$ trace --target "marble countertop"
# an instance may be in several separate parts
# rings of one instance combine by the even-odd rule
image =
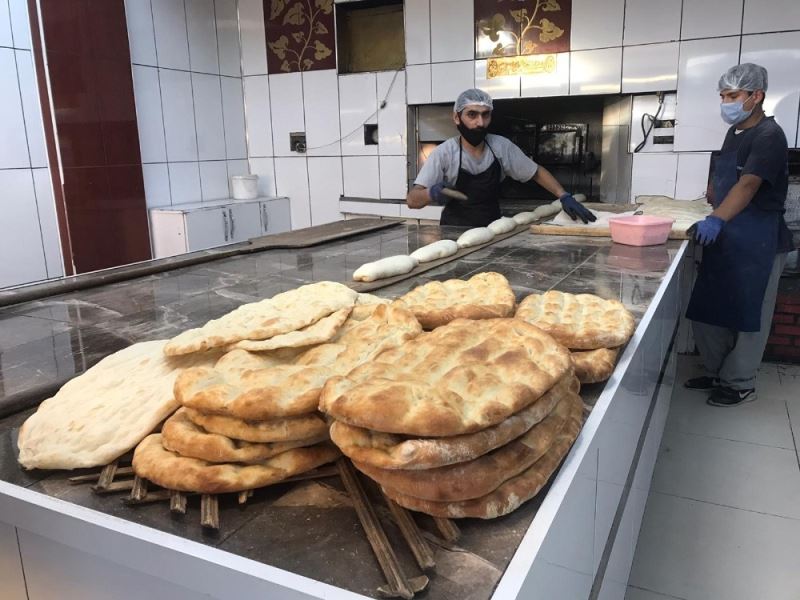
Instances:
[[[362,263],[390,255],[407,253],[441,238],[456,239],[464,230],[460,228],[406,225],[301,250],[274,250],[230,258],[0,309],[0,398],[78,374],[109,354],[135,342],[170,337],[190,327],[196,327],[239,306],[313,281],[330,280],[347,282]],[[119,496],[96,496],[85,486],[69,486],[63,473],[25,473],[17,466],[14,449],[17,429],[32,410],[0,419],[0,479],[62,499],[210,545],[372,597],[384,582],[356,517],[337,479],[274,486],[259,491],[243,511],[235,506],[235,496],[221,501],[221,531],[210,535],[199,526],[199,502],[190,503],[189,513],[182,519],[171,518],[164,503],[127,507]],[[519,300],[529,294],[554,289],[620,299],[640,320],[680,247],[681,241],[643,249],[612,244],[609,239],[544,236],[522,233],[408,280],[377,291],[378,296],[393,297],[430,280],[465,278],[482,271],[495,271],[507,276]],[[544,493],[510,515],[493,521],[461,520],[460,551],[437,548],[437,575],[432,581],[428,598],[488,598],[533,518]],[[585,387],[581,394],[590,405],[602,390],[602,384]],[[410,553],[401,551],[400,559],[409,575],[418,573]],[[385,510],[379,512],[391,539],[400,539]],[[429,520],[422,517],[419,524],[434,531]]]

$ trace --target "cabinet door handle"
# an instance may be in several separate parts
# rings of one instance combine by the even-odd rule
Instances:
[[[232,241],[234,238],[235,226],[235,222],[234,217],[232,211],[232,209],[228,209],[229,218],[230,222],[230,237]]]
[[[262,204],[261,206],[262,210],[262,218],[264,231],[267,232],[269,228],[269,219],[268,212],[266,204]]]
[[[228,228],[228,216],[225,210],[223,208],[222,215],[223,222],[224,240],[226,243],[229,239]]]

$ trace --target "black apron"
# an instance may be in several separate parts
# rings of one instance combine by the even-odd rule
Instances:
[[[479,174],[472,174],[462,168],[462,155],[463,149],[459,138],[459,169],[455,189],[467,195],[468,199],[464,201],[451,199],[443,209],[440,219],[440,225],[482,227],[501,217],[498,200],[501,188],[502,167],[487,141],[486,146],[495,158],[489,168]]]
[[[759,209],[751,202],[743,211],[726,223],[715,242],[703,248],[702,260],[687,310],[686,318],[697,321],[742,332],[756,332],[760,330],[761,308],[775,257],[779,250],[779,239],[783,216],[781,212]],[[720,155],[716,160],[713,184],[715,208],[721,203],[738,180],[737,164],[737,150],[732,150]]]

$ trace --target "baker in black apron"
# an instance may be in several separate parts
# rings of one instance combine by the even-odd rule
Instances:
[[[595,216],[562,187],[549,171],[526,156],[521,149],[506,138],[488,133],[493,105],[491,97],[480,89],[470,89],[460,94],[454,105],[453,120],[459,132],[459,136],[451,138],[439,145],[426,159],[407,197],[407,205],[414,210],[430,205],[444,205],[439,224],[468,227],[482,227],[501,217],[499,202],[501,183],[505,175],[522,182],[534,181],[560,199],[565,212],[575,220],[579,219],[585,223],[596,220]],[[460,199],[454,199],[448,190],[460,192]]]
[[[717,406],[732,406],[755,399],[755,379],[769,333],[779,280],[791,243],[791,235],[783,218],[784,206],[788,188],[788,150],[785,135],[773,118],[764,116],[763,101],[768,82],[766,69],[755,64],[743,64],[729,69],[721,78],[719,84],[722,118],[732,125],[714,162],[712,214],[693,226],[695,240],[704,247],[702,260],[687,311],[687,317],[693,321],[694,337],[709,375],[688,380],[685,387],[712,391],[707,403]]]

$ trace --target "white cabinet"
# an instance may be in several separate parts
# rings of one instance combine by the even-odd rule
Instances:
[[[267,234],[283,232],[291,229],[289,198],[259,198],[247,201],[225,200],[207,203],[198,203],[151,209],[150,216],[154,258],[160,258],[241,242]]]

